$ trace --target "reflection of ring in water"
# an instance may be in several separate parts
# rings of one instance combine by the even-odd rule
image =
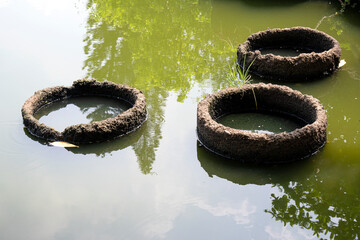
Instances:
[[[322,106],[318,100],[308,95],[304,95],[300,92],[285,86],[259,83],[246,85],[240,88],[231,88],[209,95],[198,104],[197,121],[197,130],[199,141],[208,149],[220,155],[245,162],[254,163],[266,163],[287,162],[307,157],[317,152],[326,143],[326,133],[327,121],[325,112]],[[274,134],[272,133],[254,132],[231,128],[223,125],[217,122],[220,117],[232,113],[250,112],[249,111],[282,113],[303,120],[306,125],[293,131]],[[255,101],[254,96],[256,96],[257,107],[255,109]]]
[[[97,156],[103,157],[107,154],[109,154],[115,151],[121,150],[126,148],[130,146],[134,146],[138,141],[142,135],[144,129],[142,128],[138,130],[130,133],[120,138],[117,138],[112,141],[106,141],[94,144],[87,144],[81,145],[77,148],[64,148],[73,153],[86,155],[90,154],[94,154]],[[27,128],[24,128],[24,132],[26,136],[39,143],[43,145],[50,145],[44,139],[36,137],[29,132]],[[143,124],[146,125],[146,122]]]
[[[323,32],[309,28],[303,27],[292,27],[294,28],[276,29],[270,29],[253,34],[248,37],[247,41],[237,47],[237,55],[239,64],[242,65],[245,58],[248,66],[254,59],[254,61],[249,71],[261,77],[291,82],[298,81],[303,81],[327,75],[331,73],[337,69],[340,61],[341,51],[340,45],[338,41],[329,35]],[[300,52],[297,56],[282,56],[274,55],[272,51],[283,51],[284,49],[293,50]]]
[[[287,184],[291,181],[301,181],[305,179],[315,171],[311,161],[300,161],[272,166],[257,166],[241,163],[235,160],[225,159],[221,156],[215,155],[208,151],[203,147],[197,146],[197,157],[203,169],[207,172],[210,177],[216,176],[240,185],[254,184],[258,185],[275,184]]]
[[[145,120],[147,115],[145,97],[142,92],[138,90],[125,85],[116,84],[108,81],[103,82],[99,82],[95,80],[86,80],[82,79],[74,82],[72,86],[68,87],[54,87],[48,88],[38,91],[23,104],[22,112],[24,124],[28,129],[30,133],[36,136],[47,140],[58,141],[65,141],[73,143],[86,143],[99,142],[115,138],[133,131],[140,127]],[[52,128],[40,123],[33,115],[42,107],[53,102],[68,98],[80,96],[95,96],[93,95],[110,97],[123,100],[130,103],[132,107],[120,114],[112,118],[107,119],[86,124],[79,124],[66,127],[64,131],[59,132]]]

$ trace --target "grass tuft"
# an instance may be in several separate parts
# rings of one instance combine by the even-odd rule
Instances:
[[[256,59],[255,57],[250,64],[246,68],[245,64],[246,60],[246,55],[244,55],[244,58],[242,66],[239,65],[237,61],[236,60],[233,66],[229,66],[229,72],[227,78],[227,80],[231,86],[237,87],[241,87],[246,84],[250,84],[251,82],[251,75],[249,75],[249,72],[250,68]],[[252,90],[255,102],[256,110],[258,109],[257,101],[254,89],[252,87]]]

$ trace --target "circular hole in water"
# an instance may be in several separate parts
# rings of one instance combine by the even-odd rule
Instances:
[[[96,121],[100,121],[114,117],[132,107],[131,104],[124,100],[107,97],[97,96],[81,96],[77,97],[73,97],[53,102],[41,108],[35,113],[35,117],[39,120],[39,122],[51,127],[58,131],[63,131],[67,126],[83,123],[90,123]]]
[[[306,125],[306,122],[293,116],[288,115],[279,113],[269,112],[246,112],[242,113],[229,114],[217,119],[217,122],[224,125],[235,129],[239,129],[253,132],[258,133],[267,133],[274,134],[284,132],[290,132],[296,129],[301,128]]]

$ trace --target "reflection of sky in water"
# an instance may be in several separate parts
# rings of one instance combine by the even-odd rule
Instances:
[[[38,110],[36,114],[36,118],[38,118],[40,122],[46,124],[44,125],[50,126],[59,131],[63,131],[67,126],[83,123],[88,123],[96,121],[99,121],[114,117],[130,108],[132,106],[130,104],[122,100],[108,98],[106,97],[89,96],[87,97],[76,97],[67,99],[62,101],[58,101],[47,105]]]

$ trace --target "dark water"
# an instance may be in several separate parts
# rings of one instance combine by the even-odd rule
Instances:
[[[245,130],[253,132],[262,133],[272,133],[289,132],[293,131],[298,128],[305,126],[305,123],[294,117],[289,116],[281,114],[269,113],[264,113],[251,112],[247,113],[230,114],[226,115],[217,120],[217,122],[229,127],[237,129]]]
[[[261,54],[272,54],[285,57],[294,57],[298,56],[302,53],[309,53],[313,52],[311,50],[299,49],[281,48],[276,48],[272,49],[263,49],[261,50]]]
[[[36,112],[35,117],[39,119],[40,123],[44,123],[45,125],[50,126],[59,131],[63,131],[67,126],[83,123],[88,123],[96,121],[99,121],[114,117],[130,108],[132,106],[127,102],[122,100],[104,97],[90,96],[85,96],[81,97],[75,97],[60,101],[57,101],[51,104],[49,104],[43,107]]]
[[[315,28],[323,17],[333,15],[339,9],[325,1],[259,1],[242,0],[220,1],[100,0],[66,0],[60,1],[30,0],[6,1],[0,2],[0,74],[2,86],[0,92],[2,112],[0,122],[0,239],[237,239],[358,239],[360,218],[360,128],[360,26],[358,17],[350,18],[340,14],[325,18],[317,28],[336,38],[342,47],[342,59],[346,60],[346,65],[332,75],[325,78],[305,83],[295,83],[288,86],[319,99],[326,110],[328,121],[328,137],[326,146],[315,155],[306,160],[290,164],[264,167],[244,165],[217,156],[198,145],[196,133],[196,110],[198,101],[209,94],[229,86],[226,77],[236,55],[236,46],[245,41],[250,34],[269,28],[280,28],[302,26]],[[86,145],[75,149],[50,147],[30,135],[23,127],[20,109],[25,100],[36,91],[47,87],[63,85],[70,86],[75,79],[90,77],[129,85],[143,91],[147,101],[148,119],[141,128],[127,136],[106,143]],[[64,112],[66,119],[78,118],[71,113]],[[89,120],[84,114],[78,121]],[[253,76],[252,82],[262,81]]]

